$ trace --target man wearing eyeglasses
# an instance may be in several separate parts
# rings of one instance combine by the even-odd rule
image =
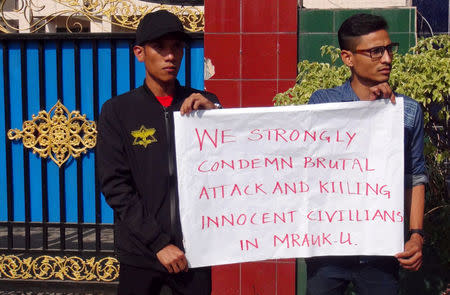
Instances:
[[[406,241],[403,252],[397,254],[393,257],[381,256],[349,256],[317,257],[306,259],[307,267],[307,294],[343,294],[351,281],[358,294],[381,294],[385,295],[398,293],[398,271],[399,265],[408,270],[417,271],[422,265],[423,225],[425,186],[427,178],[423,153],[423,115],[419,104],[409,97],[402,95],[404,99],[404,113],[405,207],[406,213],[409,217],[409,234]],[[384,18],[375,15],[365,14],[356,14],[344,21],[338,32],[338,36],[342,61],[351,69],[351,78],[342,85],[334,88],[318,90],[312,94],[309,103],[314,104],[318,103],[341,102],[386,98],[395,103],[395,96],[401,96],[392,91],[388,82],[392,66],[393,54],[397,51],[399,44],[392,42],[387,31],[388,26]]]

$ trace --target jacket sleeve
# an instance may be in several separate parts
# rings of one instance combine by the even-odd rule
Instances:
[[[308,102],[308,104],[316,104],[323,103],[323,101],[321,99],[320,93],[319,91],[315,91],[311,96]]]
[[[202,95],[203,95],[209,100],[214,103],[219,103],[220,105],[220,102],[218,98],[215,94],[212,93],[207,91],[203,91]]]
[[[162,231],[154,216],[149,216],[145,207],[136,189],[130,167],[130,163],[127,157],[122,136],[119,129],[120,122],[110,101],[103,105],[98,124],[98,134],[96,154],[97,160],[98,174],[102,192],[108,205],[114,210],[121,222],[135,237],[152,250],[155,254],[170,242],[170,236]]]
[[[424,124],[423,115],[421,107],[417,104],[415,116],[414,121],[414,130],[412,135],[410,148],[411,150],[411,166],[412,182],[412,186],[415,186],[428,183],[428,180],[424,155]]]

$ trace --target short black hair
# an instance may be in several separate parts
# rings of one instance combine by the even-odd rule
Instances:
[[[352,41],[357,37],[381,30],[388,30],[388,25],[385,19],[381,16],[362,13],[364,14],[357,14],[350,17],[344,21],[339,29],[338,34],[338,39],[341,50],[352,50],[354,45]]]

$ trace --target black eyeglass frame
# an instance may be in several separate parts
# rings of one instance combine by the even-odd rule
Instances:
[[[395,42],[389,44],[385,46],[379,46],[367,49],[358,49],[351,52],[366,55],[362,53],[369,53],[370,58],[375,59],[380,59],[385,54],[386,50],[391,57],[395,52],[397,52],[399,47],[399,43]],[[379,56],[374,56],[374,54],[379,54]]]

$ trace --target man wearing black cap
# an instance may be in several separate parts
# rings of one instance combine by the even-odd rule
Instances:
[[[176,78],[182,60],[185,41],[189,39],[180,21],[174,14],[162,10],[146,15],[141,21],[136,32],[136,44],[133,49],[137,59],[145,64],[146,73],[144,85],[138,88],[109,100],[103,105],[98,124],[97,162],[102,191],[108,204],[112,207],[116,215],[117,237],[117,245],[120,263],[118,294],[159,294],[162,285],[170,286],[174,294],[187,294],[198,295],[211,293],[211,277],[210,268],[188,269],[188,263],[184,254],[181,228],[179,218],[175,168],[172,112],[180,110],[181,114],[187,114],[196,109],[212,109],[220,107],[217,97],[210,93],[180,86]]]

